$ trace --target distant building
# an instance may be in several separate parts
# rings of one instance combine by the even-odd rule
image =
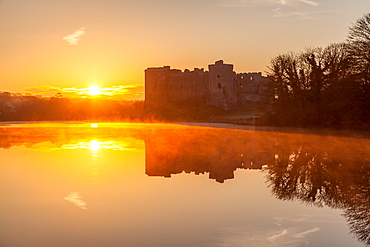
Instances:
[[[238,104],[243,104],[248,101],[261,102],[272,102],[272,97],[269,91],[269,78],[262,76],[261,72],[255,73],[238,73],[234,72],[232,64],[226,64],[220,60],[208,66],[208,71],[196,68],[193,71],[187,70],[182,71],[177,69],[172,69],[168,66],[153,68],[147,68],[145,71],[145,101],[147,106],[155,107],[167,104],[173,102],[197,102],[218,107],[225,110],[231,110],[237,108]]]

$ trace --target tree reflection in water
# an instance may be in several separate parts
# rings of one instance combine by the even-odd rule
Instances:
[[[320,207],[325,206],[342,209],[351,231],[359,240],[367,245],[370,245],[370,168],[369,153],[359,152],[350,146],[334,151],[332,147],[328,146],[327,150],[310,145],[301,145],[297,148],[277,143],[275,150],[275,162],[267,167],[267,181],[272,192],[278,199],[285,200],[297,200]]]

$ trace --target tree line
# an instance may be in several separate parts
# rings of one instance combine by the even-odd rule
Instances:
[[[370,128],[370,122],[370,74],[370,13],[367,13],[350,27],[346,42],[331,44],[324,48],[318,47],[308,48],[300,52],[290,52],[278,55],[272,59],[268,68],[273,84],[275,95],[274,109],[270,116],[271,123],[275,125],[288,126],[350,127],[363,128]]]
[[[104,99],[94,98],[96,99],[82,98],[76,99],[63,97],[59,92],[53,97],[42,97],[27,95],[14,94],[7,92],[0,92],[0,121],[83,121],[87,120],[114,121],[143,121],[144,101],[131,101]]]

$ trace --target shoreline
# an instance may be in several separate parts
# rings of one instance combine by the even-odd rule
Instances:
[[[293,127],[260,126],[256,125],[249,125],[237,123],[223,122],[198,122],[192,121],[188,122],[184,121],[178,122],[160,122],[162,121],[154,122],[124,122],[92,121],[5,121],[0,123],[0,128],[5,127],[11,127],[15,125],[50,124],[91,124],[93,123],[110,124],[162,124],[188,126],[196,127],[213,128],[217,128],[234,130],[255,131],[272,132],[285,133],[306,134],[310,135],[333,136],[347,137],[364,138],[370,138],[370,132],[365,130],[336,129],[334,128],[315,128]]]

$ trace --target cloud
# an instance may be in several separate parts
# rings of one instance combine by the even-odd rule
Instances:
[[[299,0],[299,1],[309,5],[314,6],[314,7],[319,6],[319,3],[313,1],[307,0]]]
[[[101,89],[102,94],[112,98],[121,99],[140,99],[144,94],[144,85],[142,84],[134,84],[130,85],[123,85],[115,86],[104,88]]]
[[[280,233],[279,233],[267,238],[269,241],[273,241],[278,238],[283,236],[287,235],[288,231],[289,230],[285,229]]]
[[[64,40],[70,45],[78,45],[80,38],[80,37],[86,33],[85,31],[85,27],[82,27],[76,30],[71,34],[67,35],[68,36],[63,37],[63,41]]]
[[[273,7],[272,14],[273,17],[298,17],[302,19],[304,18],[309,19],[310,16],[315,16],[316,19],[318,14],[323,14],[327,17],[323,12],[317,12],[312,11],[312,8],[319,6],[319,2],[312,0],[224,0],[223,6],[230,7]]]
[[[279,0],[279,2],[281,5],[294,6],[299,6],[299,3],[303,3],[314,7],[319,6],[319,3],[311,0]]]
[[[311,0],[224,0],[223,2],[223,6],[233,7],[248,6],[269,6],[267,5],[273,6],[277,6],[281,5],[288,6],[296,6],[300,4],[298,3],[303,3],[314,7],[319,6],[319,3],[315,1]]]
[[[294,234],[294,237],[297,238],[305,238],[308,234],[316,232],[320,230],[320,228],[316,227],[313,228],[299,233]]]
[[[281,2],[286,0],[224,0],[221,6],[226,7],[237,7],[256,6],[262,6],[271,5],[275,5]]]
[[[51,96],[52,96],[59,92],[61,88],[49,85],[41,85],[39,86],[29,87],[24,89],[23,91],[27,92],[25,93],[30,93],[34,95]]]
[[[111,99],[124,100],[142,100],[144,97],[144,84],[132,84],[130,85],[122,85],[107,87],[100,88],[101,96],[107,98]],[[54,96],[58,93],[61,93],[63,96],[72,98],[89,97],[89,87],[85,88],[77,87],[59,87],[48,85],[43,85],[39,86],[31,87],[24,89],[25,93],[30,93],[34,95],[49,96]]]
[[[273,17],[301,17],[301,18],[305,17],[310,14],[308,13],[296,11],[293,11],[289,12],[285,11],[281,8],[280,7],[273,10]]]
[[[333,10],[327,11],[288,11],[284,10],[281,8],[277,8],[273,10],[273,17],[282,17],[280,18],[294,17],[298,18],[302,20],[317,20],[328,19],[332,18],[332,13],[336,13],[338,11]]]
[[[280,3],[283,5],[287,5],[287,1],[285,0],[280,0]]]
[[[306,18],[310,16],[315,15],[320,12],[313,12],[311,7],[315,7],[319,6],[319,3],[311,0],[280,0],[280,3],[278,7],[273,10],[273,17],[293,17]]]

